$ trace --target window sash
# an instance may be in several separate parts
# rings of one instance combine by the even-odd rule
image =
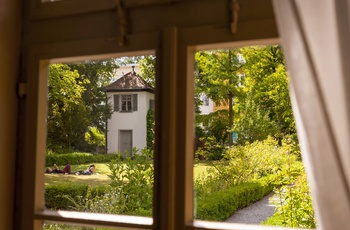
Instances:
[[[121,111],[124,112],[131,112],[132,110],[132,99],[131,101],[132,96],[130,95],[121,95]]]

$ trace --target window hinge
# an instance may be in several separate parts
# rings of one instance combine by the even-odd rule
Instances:
[[[19,97],[22,98],[26,96],[27,92],[27,83],[21,82],[19,84],[18,82],[17,88],[17,92]]]

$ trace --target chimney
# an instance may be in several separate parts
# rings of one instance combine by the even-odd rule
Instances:
[[[136,67],[134,66],[132,66],[132,73],[135,74],[134,68]]]

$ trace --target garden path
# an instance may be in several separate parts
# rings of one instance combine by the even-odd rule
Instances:
[[[267,195],[258,201],[249,206],[246,207],[240,210],[239,210],[235,213],[228,219],[224,222],[234,223],[255,224],[259,224],[263,221],[267,220],[268,218],[274,214],[275,210],[275,205],[271,204],[269,200],[269,198],[273,196],[275,192],[272,192]]]

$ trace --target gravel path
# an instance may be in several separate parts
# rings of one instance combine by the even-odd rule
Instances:
[[[236,223],[253,224],[259,224],[263,221],[264,221],[269,217],[273,215],[275,211],[275,206],[269,202],[269,198],[274,195],[274,192],[272,192],[267,195],[258,201],[249,206],[246,207],[240,210],[239,210],[235,213],[228,219],[224,222]]]

